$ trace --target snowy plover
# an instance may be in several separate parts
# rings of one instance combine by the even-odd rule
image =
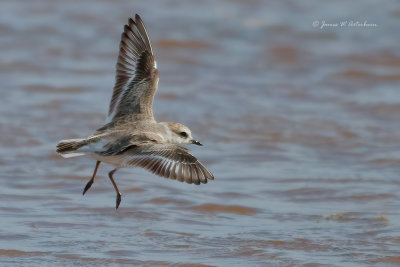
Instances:
[[[186,149],[183,145],[190,144],[202,145],[193,138],[189,128],[179,123],[173,122],[163,122],[157,123],[153,117],[152,106],[153,99],[157,89],[159,79],[157,66],[145,27],[139,15],[135,15],[135,21],[131,18],[125,27],[121,37],[120,48],[116,69],[116,79],[107,119],[105,125],[97,130],[92,136],[82,139],[61,140],[57,145],[57,152],[65,158],[85,155],[97,161],[92,177],[84,188],[83,195],[90,188],[94,181],[99,164],[103,162],[116,166],[108,175],[117,193],[116,208],[118,208],[121,200],[121,194],[112,176],[119,168],[130,167],[142,167],[160,176],[196,184],[207,183],[207,179],[214,179],[213,175],[193,156]]]

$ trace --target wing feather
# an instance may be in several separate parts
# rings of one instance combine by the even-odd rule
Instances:
[[[152,107],[153,99],[157,89],[158,83],[158,72],[156,65],[149,38],[143,22],[137,14],[134,21],[131,17],[124,27],[124,31],[121,36],[119,55],[116,66],[116,75],[114,89],[109,108],[107,122],[113,121],[123,116],[131,115],[136,119],[154,119],[152,111]]]
[[[203,183],[207,183],[207,180],[211,180],[215,178],[197,159],[187,151],[187,149],[181,146],[173,144],[146,144],[142,145],[137,145],[125,150],[121,155],[122,157],[122,167],[142,167],[160,176],[177,180],[182,182],[198,184]]]

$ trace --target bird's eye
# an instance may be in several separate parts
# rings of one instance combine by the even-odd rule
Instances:
[[[185,138],[188,136],[186,132],[180,132],[180,136],[184,137]]]

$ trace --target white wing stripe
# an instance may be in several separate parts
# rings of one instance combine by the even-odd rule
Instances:
[[[114,105],[113,108],[112,112],[108,115],[105,122],[106,124],[112,121],[112,120],[116,114],[117,109],[119,105],[122,100],[123,97],[128,89],[129,84],[131,84],[135,77],[136,76],[132,76],[124,86],[119,95],[117,100]]]

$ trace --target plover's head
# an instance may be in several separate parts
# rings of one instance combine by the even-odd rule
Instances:
[[[191,144],[202,145],[200,142],[192,138],[192,135],[190,129],[186,126],[179,123],[173,122],[162,122],[159,124],[161,124],[166,128],[167,134],[168,134],[170,138],[172,143],[183,144]]]

